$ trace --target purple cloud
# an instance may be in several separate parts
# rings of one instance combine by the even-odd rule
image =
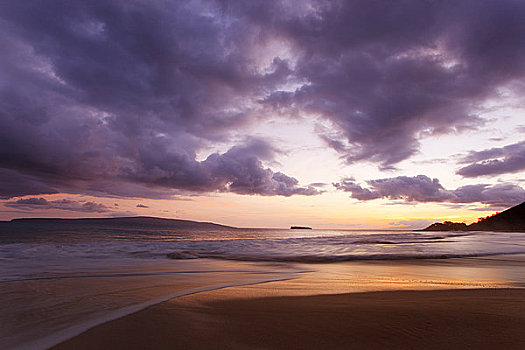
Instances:
[[[23,210],[46,210],[50,209],[92,213],[104,213],[109,212],[112,210],[103,204],[94,202],[82,202],[65,199],[50,201],[43,198],[28,198],[26,199],[21,199],[14,201],[9,201],[3,204],[7,207]]]
[[[51,194],[58,193],[58,190],[56,186],[56,181],[51,180],[47,181],[36,176],[22,173],[18,171],[9,169],[4,169],[0,168],[0,199],[8,199],[12,197],[36,194]]]
[[[490,185],[484,184],[463,186],[453,190],[447,190],[440,183],[438,179],[432,179],[424,175],[419,175],[412,177],[402,176],[366,181],[369,187],[365,188],[358,184],[351,178],[341,180],[341,182],[333,184],[336,189],[351,193],[351,197],[360,200],[369,200],[381,198],[386,198],[394,200],[402,200],[408,202],[438,202],[461,203],[475,203],[479,202],[487,205],[493,208],[506,208],[516,205],[525,201],[525,190],[519,186],[511,184],[502,184]]]
[[[351,192],[353,198],[360,200],[364,200],[365,201],[380,198],[382,196],[378,193],[369,189],[361,187],[360,185],[356,184],[354,178],[347,178],[342,180],[338,183],[333,183],[333,185],[336,189],[341,190],[347,192]]]
[[[473,185],[463,186],[453,191],[453,192],[456,197],[454,202],[459,203],[481,202],[495,208],[507,208],[521,203],[525,201],[525,191],[522,187],[512,184],[498,184],[494,185]]]
[[[463,167],[458,170],[457,173],[465,177],[473,177],[489,175],[497,175],[507,173],[513,173],[525,170],[525,141],[524,141],[499,148],[493,148],[481,151],[472,151],[461,160],[462,163],[471,163]]]
[[[299,55],[294,72],[298,80],[307,82],[295,91],[275,91],[266,98],[266,103],[278,109],[303,111],[323,117],[331,121],[335,128],[321,135],[330,147],[343,154],[350,163],[363,160],[374,161],[387,168],[417,152],[420,136],[428,134],[438,134],[474,128],[483,123],[472,108],[491,96],[497,96],[497,88],[525,76],[525,65],[521,58],[525,51],[525,46],[521,39],[525,34],[525,26],[520,18],[525,14],[525,4],[513,1],[499,1],[428,2],[370,1],[356,1],[316,3],[304,12],[297,10],[291,13],[269,6],[253,14],[261,21],[271,21],[274,31],[292,42]]]
[[[333,126],[319,135],[349,162],[372,161],[387,169],[417,152],[421,136],[473,128],[484,122],[475,113],[475,107],[487,99],[496,96],[498,89],[525,76],[524,3],[509,0],[469,1],[453,4],[447,2],[337,1],[309,1],[294,3],[271,1],[148,2],[94,1],[87,2],[58,0],[50,2],[5,1],[0,4],[0,77],[0,198],[63,192],[107,196],[166,198],[180,193],[226,191],[242,194],[275,195],[313,195],[321,193],[312,186],[302,186],[292,176],[267,168],[276,154],[271,145],[249,139],[199,162],[197,154],[213,143],[233,144],[235,134],[269,116],[319,118]],[[374,196],[363,191],[360,196]]]
[[[29,4],[4,3],[0,5],[0,43],[4,49],[0,73],[7,84],[0,85],[0,179],[5,175],[6,181],[0,185],[1,198],[59,192],[161,198],[183,192],[226,191],[245,194],[278,195],[311,195],[320,193],[312,188],[299,186],[296,179],[264,167],[263,161],[273,161],[263,153],[271,148],[257,149],[257,141],[235,146],[224,154],[211,155],[204,163],[196,160],[197,150],[211,142],[228,142],[231,131],[254,122],[258,100],[266,90],[283,81],[289,73],[287,62],[275,58],[268,73],[255,71],[255,62],[246,59],[252,50],[249,44],[258,34],[245,29],[246,22],[238,22],[218,4],[182,4],[168,1],[162,5],[139,3],[130,4],[95,1],[90,3],[57,1],[46,4],[36,2]]]
[[[277,152],[269,143],[260,139],[248,139],[246,144],[235,146],[223,154],[215,153],[210,155],[204,161],[199,162],[182,155],[170,152],[163,143],[157,143],[146,150],[140,155],[141,165],[129,173],[128,177],[134,181],[169,188],[183,188],[190,191],[199,192],[221,191],[241,194],[270,196],[275,195],[290,196],[295,194],[306,195],[315,195],[322,192],[312,186],[300,187],[296,179],[279,172],[274,172],[270,169],[263,166],[262,160],[272,160]]]

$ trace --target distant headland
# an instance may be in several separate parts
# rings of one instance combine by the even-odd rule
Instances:
[[[290,229],[305,229],[309,230],[313,229],[311,227],[303,226],[291,226]]]
[[[207,228],[222,229],[234,229],[234,227],[208,222],[202,222],[187,220],[160,218],[143,216],[139,216],[137,217],[96,218],[65,219],[63,218],[26,218],[12,219],[10,222],[14,224],[38,224],[81,225],[98,225],[106,227],[120,227],[124,226],[135,227],[162,227],[167,229],[174,228],[199,228],[203,229]]]
[[[446,221],[442,223],[435,223],[419,231],[525,231],[525,201],[523,203],[491,216],[479,219],[478,222],[468,225],[464,223],[457,223],[449,221]]]

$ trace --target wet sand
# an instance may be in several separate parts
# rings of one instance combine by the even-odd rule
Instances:
[[[388,291],[326,295],[267,297],[257,297],[257,288],[235,287],[177,298],[94,328],[53,348],[60,349],[339,349],[525,349],[525,289],[470,289],[415,291]]]
[[[179,297],[93,328],[53,348],[60,349],[303,349],[525,349],[525,296],[524,279],[525,255],[436,260],[351,262],[335,264],[295,265],[296,269],[308,271],[288,280],[232,287]]]

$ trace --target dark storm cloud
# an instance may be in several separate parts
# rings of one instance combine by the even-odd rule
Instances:
[[[285,106],[323,116],[333,123],[334,128],[322,135],[328,145],[344,155],[349,162],[364,160],[375,161],[388,168],[418,152],[420,136],[460,131],[478,126],[484,122],[477,116],[474,108],[490,96],[497,96],[497,89],[525,76],[525,23],[522,19],[525,14],[525,3],[514,1],[364,1],[321,2],[310,11],[292,16],[277,9],[273,12],[261,12],[280,35],[290,40],[300,53],[295,72],[306,84],[292,92],[278,91],[267,97],[266,102],[281,109]]]
[[[103,213],[111,211],[108,207],[100,203],[92,202],[82,202],[65,199],[50,201],[43,198],[28,198],[26,199],[20,199],[16,201],[9,201],[3,204],[7,207],[23,210],[41,210],[54,209],[90,213]]]
[[[31,175],[21,173],[17,171],[6,169],[0,169],[0,199],[8,199],[12,197],[34,194],[51,194],[58,193],[58,191],[52,184],[48,184],[43,180]]]
[[[525,170],[525,141],[498,148],[493,148],[481,151],[473,151],[466,155],[461,161],[461,163],[471,163],[463,167],[458,170],[457,173],[465,177],[474,177],[486,175],[497,175],[507,173],[513,173]]]
[[[492,185],[482,184],[462,186],[454,190],[447,190],[440,183],[438,179],[432,179],[424,175],[418,175],[413,177],[402,176],[366,181],[369,188],[365,188],[358,184],[351,178],[341,180],[341,182],[333,184],[336,189],[351,193],[351,197],[360,200],[370,200],[380,198],[386,198],[396,200],[403,200],[409,202],[439,202],[462,203],[475,203],[479,202],[494,208],[504,208],[516,205],[525,201],[525,190],[519,186],[511,184],[500,184]]]
[[[263,166],[262,160],[272,160],[277,152],[269,143],[259,139],[248,139],[246,144],[235,146],[223,154],[215,153],[210,155],[203,162],[197,162],[182,155],[169,152],[165,144],[157,143],[140,155],[141,167],[134,172],[129,174],[130,178],[155,185],[170,188],[184,188],[191,191],[202,192],[213,191],[232,192],[240,194],[278,195],[289,196],[296,194],[307,195],[313,195],[321,193],[312,186],[300,187],[296,179],[279,172],[274,172],[270,169]],[[153,173],[150,169],[156,169]]]
[[[239,19],[233,18],[212,3],[100,1],[36,1],[32,2],[3,2],[0,6],[0,43],[5,54],[1,57],[0,110],[0,174],[5,180],[0,186],[2,198],[59,192],[158,198],[170,197],[178,191],[230,191],[238,193],[270,195],[317,194],[311,187],[300,187],[296,179],[263,167],[262,160],[272,161],[256,143],[241,144],[222,154],[214,154],[204,162],[196,161],[196,152],[213,142],[229,140],[229,133],[254,121],[255,102],[264,91],[283,81],[290,72],[285,61],[274,59],[267,72],[258,72],[247,55],[259,32]]]
[[[196,154],[217,142],[231,143],[233,134],[267,116],[319,117],[330,126],[319,134],[330,146],[343,154],[349,162],[370,160],[387,169],[417,152],[422,135],[444,133],[478,126],[483,122],[473,111],[485,99],[496,96],[497,89],[524,77],[525,3],[514,1],[466,1],[459,3],[443,1],[354,1],[348,2],[306,1],[206,1],[52,1],[5,1],[0,4],[0,158],[0,198],[60,192],[100,195],[164,198],[180,193],[219,191],[266,195],[320,194],[313,186],[300,186],[295,178],[267,168],[275,153],[270,145],[260,145],[249,140],[199,162]],[[289,48],[286,55],[275,48],[275,43]]]

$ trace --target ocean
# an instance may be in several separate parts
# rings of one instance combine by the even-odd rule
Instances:
[[[395,288],[413,289],[444,288],[525,287],[525,233],[483,232],[438,232],[260,229],[240,229],[223,227],[191,228],[171,228],[143,225],[116,227],[27,222],[18,224],[0,223],[0,344],[1,349],[45,349],[80,333],[96,325],[178,296],[226,287],[264,283],[281,280],[300,279],[304,274],[321,273],[331,276],[332,284],[315,287],[320,294]],[[307,285],[289,293],[313,293]]]

